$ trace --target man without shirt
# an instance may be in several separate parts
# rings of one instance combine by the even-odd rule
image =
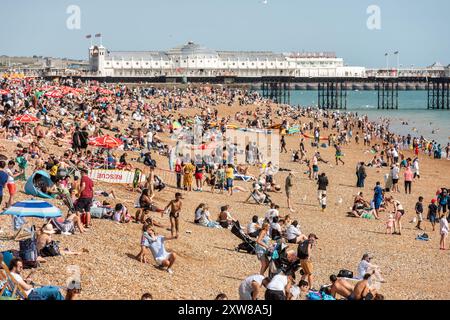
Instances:
[[[349,298],[353,290],[353,286],[347,281],[341,278],[337,278],[336,275],[330,275],[330,280],[332,284],[330,290],[331,288],[331,295],[335,298],[336,298],[336,294],[338,294],[344,298]]]

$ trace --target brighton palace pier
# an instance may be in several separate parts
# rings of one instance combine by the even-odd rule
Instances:
[[[345,65],[344,60],[329,52],[315,53],[277,53],[265,51],[218,51],[209,49],[192,42],[166,51],[111,51],[101,45],[94,45],[89,48],[89,58],[88,69],[77,75],[73,75],[47,70],[45,76],[49,78],[70,76],[74,78],[93,79],[106,82],[151,83],[204,83],[234,85],[248,84],[252,89],[261,90],[263,95],[280,103],[290,103],[290,89],[307,90],[318,90],[319,107],[338,109],[346,109],[347,90],[378,90],[378,108],[387,109],[398,109],[398,90],[428,90],[428,109],[450,109],[449,87],[450,83],[450,68],[436,63],[426,68],[402,68],[368,69],[364,67]]]

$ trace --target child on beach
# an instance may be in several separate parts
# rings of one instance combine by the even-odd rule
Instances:
[[[445,245],[446,247],[445,241],[446,243],[446,238],[448,237],[449,231],[449,225],[448,221],[446,217],[442,217],[440,220],[440,233],[441,237],[440,242],[440,250],[446,250]]]
[[[393,214],[390,214],[388,219],[386,223],[386,234],[390,234],[391,235],[393,234],[393,230],[395,221]]]
[[[436,204],[436,199],[432,199],[431,202],[431,203],[428,207],[428,218],[432,226],[432,230],[435,231],[435,225],[438,208]]]
[[[327,198],[326,193],[323,193],[321,199],[320,198],[320,203],[322,211],[323,212],[325,212],[326,208]]]
[[[417,217],[417,223],[416,228],[420,230],[424,230],[421,228],[421,224],[423,220],[423,202],[424,198],[421,196],[420,196],[417,203],[416,202],[415,209]]]

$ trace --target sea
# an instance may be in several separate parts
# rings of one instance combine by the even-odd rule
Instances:
[[[356,112],[360,115],[367,115],[371,121],[377,121],[388,118],[390,119],[390,131],[402,135],[406,135],[409,133],[414,137],[418,137],[422,136],[429,140],[435,140],[444,147],[450,142],[450,110],[427,110],[427,91],[399,91],[399,110],[381,110],[377,109],[378,101],[378,95],[377,91],[356,91],[347,91],[347,112]],[[318,91],[310,90],[293,90],[291,93],[291,105],[296,106],[317,106],[318,102]]]

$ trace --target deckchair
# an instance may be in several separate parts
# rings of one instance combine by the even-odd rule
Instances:
[[[26,293],[17,282],[10,272],[9,269],[2,260],[1,265],[0,274],[0,300],[4,294],[6,299],[21,300],[26,300],[28,297]]]

